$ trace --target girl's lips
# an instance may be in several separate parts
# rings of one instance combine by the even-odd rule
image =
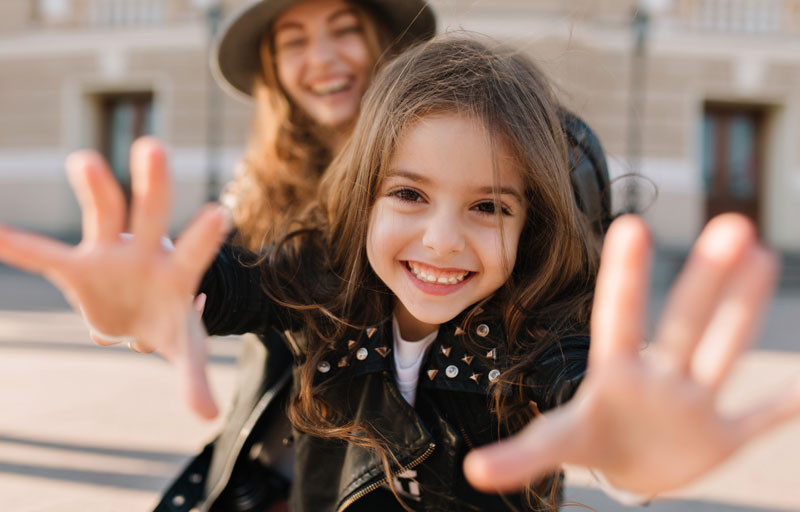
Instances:
[[[447,295],[456,292],[465,286],[476,274],[475,272],[468,272],[468,275],[454,284],[448,283],[431,282],[426,280],[422,280],[413,273],[409,265],[409,261],[402,261],[401,266],[413,284],[419,289],[425,293],[432,295]]]

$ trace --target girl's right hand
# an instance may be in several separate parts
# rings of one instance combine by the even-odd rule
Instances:
[[[126,211],[123,193],[102,157],[94,151],[78,151],[67,158],[68,178],[81,207],[83,238],[77,246],[69,246],[53,239],[10,229],[0,225],[0,260],[26,271],[42,275],[56,285],[75,308],[82,310],[87,321],[100,332],[110,335],[130,335],[136,338],[133,348],[140,351],[156,351],[176,366],[184,393],[191,407],[203,417],[213,417],[218,413],[205,374],[205,330],[191,301],[205,270],[210,265],[230,226],[227,216],[220,206],[207,205],[176,241],[174,252],[162,248],[161,237],[167,232],[171,195],[171,188],[164,148],[154,138],[141,138],[131,148],[132,198],[128,229],[134,237],[121,237],[125,224]]]

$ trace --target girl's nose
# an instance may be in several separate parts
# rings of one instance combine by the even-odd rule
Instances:
[[[465,247],[465,239],[462,226],[457,216],[441,212],[437,212],[429,218],[423,237],[422,242],[425,247],[431,250],[438,256],[444,256],[463,251]]]

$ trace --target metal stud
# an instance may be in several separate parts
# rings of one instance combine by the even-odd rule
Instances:
[[[326,361],[322,361],[317,365],[317,370],[322,373],[327,373],[330,371],[331,367],[330,363]]]
[[[385,346],[383,346],[375,348],[375,351],[383,358],[385,358],[390,351],[390,350],[392,350]]]
[[[377,330],[377,328],[373,327],[371,327],[366,330],[367,337],[370,338],[374,335]]]
[[[179,495],[174,496],[171,501],[173,505],[177,507],[181,507],[185,504],[186,500],[184,496],[179,494]]]
[[[466,354],[460,359],[468,365],[470,365],[474,358],[474,357],[475,356]]]
[[[497,356],[497,350],[498,349],[494,348],[492,349],[486,353],[486,357],[492,359],[492,360],[496,360]]]
[[[356,341],[354,340],[349,340],[348,343],[348,349],[352,349],[356,345]]]
[[[365,360],[368,356],[368,349],[364,347],[361,347],[356,353],[356,358],[361,361]]]
[[[440,370],[434,369],[430,369],[426,371],[429,378],[431,381],[435,378],[439,371]]]
[[[445,373],[448,378],[452,379],[458,376],[459,371],[457,366],[453,365],[450,365],[445,369]]]
[[[483,374],[481,373],[472,373],[470,377],[469,376],[470,380],[471,380],[477,384],[478,384]]]
[[[489,325],[485,324],[479,324],[476,329],[476,331],[477,335],[481,337],[485,337],[489,335],[490,331]]]
[[[449,357],[452,349],[452,347],[443,345],[440,348],[441,352],[445,357]]]
[[[500,371],[496,369],[493,369],[489,372],[488,377],[490,382],[494,382],[498,379],[500,375]]]
[[[463,335],[465,332],[461,327],[457,326],[455,330],[454,335],[459,336],[459,335]]]
[[[201,474],[199,473],[192,473],[189,477],[190,482],[194,484],[198,484],[202,482],[203,478]]]
[[[340,368],[348,366],[349,362],[348,363],[347,357],[342,357],[338,362],[338,367],[340,367]]]

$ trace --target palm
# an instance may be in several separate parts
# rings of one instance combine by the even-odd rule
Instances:
[[[668,300],[649,347],[640,353],[647,290],[646,281],[649,251],[646,230],[638,219],[624,218],[616,222],[607,235],[592,316],[592,338],[587,375],[570,403],[537,419],[515,437],[470,454],[464,466],[469,480],[480,489],[508,490],[519,486],[565,462],[598,469],[612,484],[623,489],[649,495],[680,487],[717,465],[745,443],[776,424],[800,412],[800,394],[787,394],[751,411],[726,417],[716,409],[718,388],[756,330],[772,288],[776,267],[773,257],[757,244],[752,226],[741,217],[728,215],[713,220],[697,243]]]
[[[162,247],[161,237],[167,230],[170,199],[170,186],[164,150],[153,139],[142,139],[133,145],[131,167],[133,190],[129,227],[132,237],[122,235],[126,215],[123,194],[99,155],[89,152],[76,153],[67,161],[70,182],[80,203],[83,216],[83,238],[79,246],[71,247],[54,240],[0,227],[0,259],[23,269],[43,275],[56,284],[75,307],[80,308],[89,322],[101,332],[111,335],[131,335],[136,337],[135,349],[145,351],[157,351],[177,366],[190,404],[203,416],[213,416],[216,412],[204,374],[204,332],[191,307],[191,296],[195,292],[204,271],[217,251],[221,234],[225,229],[225,220],[218,208],[208,208],[185,230],[173,252]]]

